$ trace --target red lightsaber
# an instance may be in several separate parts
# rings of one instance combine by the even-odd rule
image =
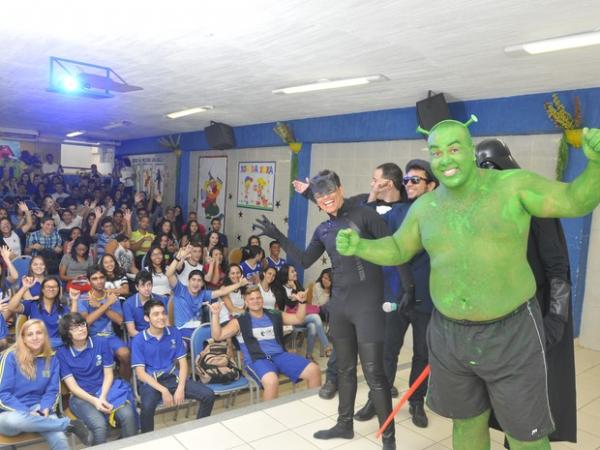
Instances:
[[[376,433],[376,438],[380,438],[386,429],[396,416],[403,405],[413,394],[419,387],[427,377],[430,373],[430,365],[428,364],[422,372],[410,387],[403,395],[388,417],[384,423]]]

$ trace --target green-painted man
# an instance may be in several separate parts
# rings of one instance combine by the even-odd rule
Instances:
[[[453,418],[453,448],[459,450],[481,450],[490,448],[488,421],[491,406],[509,438],[511,449],[549,449],[548,435],[554,426],[548,404],[542,320],[538,304],[533,297],[537,287],[526,256],[530,217],[574,217],[589,214],[600,202],[600,129],[584,129],[583,150],[589,161],[585,170],[571,183],[554,182],[524,170],[489,171],[477,169],[473,143],[467,125],[450,119],[437,124],[427,135],[432,171],[442,184],[438,189],[422,196],[412,207],[401,227],[393,236],[375,240],[362,239],[351,229],[339,231],[337,238],[337,249],[341,255],[356,255],[368,261],[386,266],[403,264],[425,248],[431,259],[430,289],[436,309],[432,317],[428,334],[431,370],[427,402],[430,408],[443,416]]]

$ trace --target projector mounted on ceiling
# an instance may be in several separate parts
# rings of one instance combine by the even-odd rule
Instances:
[[[129,84],[110,67],[102,66],[56,57],[50,57],[50,84],[48,90],[52,92],[95,98],[109,98],[113,97],[113,92],[125,93],[135,91],[142,90],[143,88]]]

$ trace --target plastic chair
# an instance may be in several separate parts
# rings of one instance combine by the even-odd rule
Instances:
[[[12,260],[12,263],[17,271],[19,277],[18,281],[20,281],[22,277],[26,276],[28,272],[32,257],[28,255],[21,255]]]
[[[239,380],[227,384],[215,383],[210,383],[206,385],[214,392],[216,396],[222,396],[226,397],[224,403],[225,408],[228,408],[234,404],[235,398],[239,392],[245,389],[249,389],[250,393],[250,403],[254,404],[254,395],[258,400],[258,386],[253,380],[249,381],[243,374]],[[204,348],[207,340],[211,338],[211,334],[210,323],[204,323],[195,330],[192,335],[190,344],[191,350],[192,378],[196,381],[195,364],[196,358]]]

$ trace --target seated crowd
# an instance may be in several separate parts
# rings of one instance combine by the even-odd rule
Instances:
[[[39,432],[52,448],[68,448],[65,432],[74,432],[86,446],[106,442],[110,427],[119,427],[121,438],[153,430],[155,410],[161,401],[165,407],[179,405],[186,399],[199,400],[197,418],[211,415],[215,396],[209,385],[188,378],[195,361],[189,362],[190,337],[199,326],[210,323],[213,340],[227,340],[230,349],[239,348],[246,371],[264,390],[265,401],[278,396],[279,374],[284,374],[295,383],[304,379],[310,388],[321,385],[320,370],[311,356],[317,339],[328,357],[332,348],[325,331],[327,323],[327,303],[331,289],[331,271],[325,269],[309,293],[300,285],[295,269],[280,256],[281,247],[277,241],[270,242],[267,257],[258,236],[250,236],[246,246],[229,253],[227,236],[221,232],[221,218],[213,218],[208,232],[192,211],[184,221],[181,207],[163,207],[161,193],[133,191],[131,164],[126,160],[111,176],[102,176],[95,168],[71,183],[66,183],[59,166],[48,159],[44,166],[34,165],[17,179],[5,175],[0,184],[0,244],[2,297],[0,305],[0,373],[0,435],[13,436],[23,432]],[[284,334],[291,328],[307,331],[306,357],[286,352]],[[55,415],[60,395],[76,418],[71,420]],[[13,345],[9,327],[16,326]]]

